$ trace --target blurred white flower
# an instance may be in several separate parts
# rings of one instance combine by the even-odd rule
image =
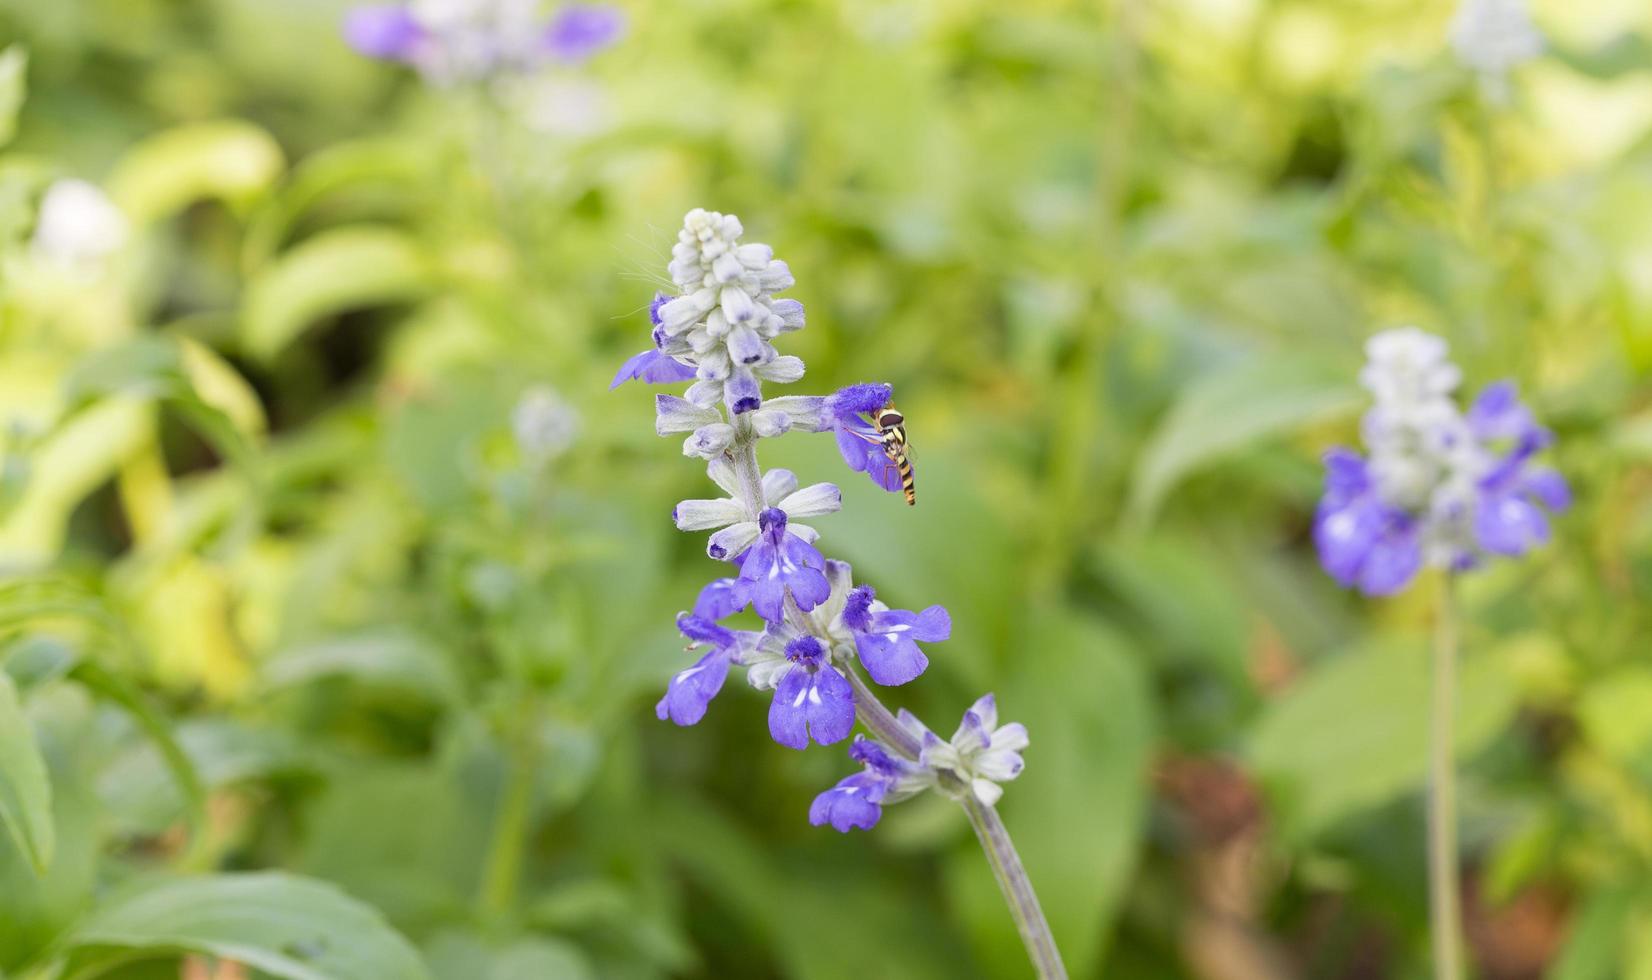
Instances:
[[[586,137],[599,134],[608,128],[611,118],[606,91],[601,84],[584,78],[550,74],[541,74],[517,79],[508,87],[507,96],[517,106],[524,125],[536,131],[562,137]]]
[[[1531,21],[1525,0],[1462,0],[1449,29],[1451,43],[1459,58],[1482,76],[1495,92],[1501,92],[1505,85],[1507,72],[1524,62],[1536,58],[1543,52],[1544,40]]]
[[[524,393],[512,413],[512,425],[515,441],[524,455],[537,460],[546,460],[559,455],[569,448],[578,434],[580,422],[577,412],[552,388],[542,385],[531,388]]]
[[[106,258],[124,246],[128,235],[128,220],[99,188],[85,181],[63,178],[49,187],[40,204],[32,244],[34,254],[71,272],[90,273]]]

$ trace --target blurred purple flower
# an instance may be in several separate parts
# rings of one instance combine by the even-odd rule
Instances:
[[[543,42],[546,52],[556,59],[566,62],[580,62],[618,41],[623,34],[626,26],[624,14],[616,7],[596,4],[570,4],[557,11],[544,33]]]

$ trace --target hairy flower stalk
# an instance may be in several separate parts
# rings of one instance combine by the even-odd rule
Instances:
[[[1323,566],[1340,583],[1373,595],[1395,594],[1407,586],[1425,564],[1442,570],[1441,597],[1437,608],[1430,721],[1428,845],[1432,950],[1437,980],[1459,980],[1462,974],[1459,868],[1452,755],[1458,645],[1455,577],[1500,556],[1517,558],[1549,538],[1548,511],[1563,511],[1570,503],[1569,487],[1557,471],[1536,465],[1532,459],[1553,441],[1507,381],[1486,386],[1464,413],[1452,398],[1462,377],[1443,340],[1413,327],[1380,332],[1367,343],[1368,362],[1359,377],[1375,401],[1361,421],[1369,458],[1339,447],[1326,454],[1325,492],[1316,515],[1314,534]]]
[[[802,486],[789,470],[760,468],[759,441],[793,432],[832,432],[845,463],[888,492],[900,492],[901,481],[870,418],[892,399],[888,384],[858,384],[825,396],[766,397],[762,385],[792,383],[803,376],[802,360],[776,352],[774,340],[805,325],[802,304],[776,296],[794,283],[789,270],[764,244],[744,244],[738,218],[697,209],[686,215],[668,270],[679,293],[657,296],[649,308],[652,346],[624,362],[613,382],[690,383],[682,395],[656,395],[656,432],[685,435],[683,454],[701,459],[723,496],[680,501],[671,519],[683,531],[708,532],[707,555],[730,566],[727,574],[708,583],[676,623],[700,658],[671,679],[655,713],[681,726],[698,723],[734,667],[744,667],[749,686],[771,694],[767,722],[774,742],[796,749],[845,741],[857,722],[872,736],[856,735],[848,754],[863,768],[816,796],[807,818],[844,832],[876,826],[884,807],[932,790],[959,802],[974,826],[1039,977],[1065,977],[1064,968],[1025,870],[996,811],[1003,783],[1019,775],[1028,732],[1020,723],[999,724],[993,695],[977,699],[950,740],[943,740],[908,712],[890,713],[867,682],[893,687],[913,681],[929,666],[923,646],[950,637],[951,616],[939,605],[916,611],[890,609],[867,584],[856,584],[849,564],[822,555],[817,531],[803,520],[839,510],[842,495],[831,482]],[[750,608],[762,627],[748,631],[723,624]]]

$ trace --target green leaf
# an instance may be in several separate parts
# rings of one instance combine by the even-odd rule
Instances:
[[[394,688],[425,696],[438,703],[453,701],[461,690],[461,681],[439,649],[421,636],[406,630],[394,629],[329,639],[286,650],[272,657],[262,668],[262,678],[266,688],[275,689],[297,686],[327,677],[349,677],[370,684]]]
[[[133,682],[114,672],[106,670],[94,661],[82,660],[72,669],[72,676],[95,693],[126,710],[156,747],[185,802],[187,818],[198,843],[206,821],[206,794],[194,765],[174,738],[171,726]]]
[[[280,872],[189,877],[158,877],[139,880],[107,899],[67,937],[65,945],[72,953],[68,975],[80,980],[103,974],[124,963],[186,951],[230,959],[267,974],[291,980],[399,980],[429,977],[416,951],[376,911],[329,884]]]
[[[565,940],[534,936],[524,937],[506,944],[492,945],[472,934],[449,931],[440,934],[430,943],[427,953],[434,975],[440,980],[518,980],[522,978],[554,978],[558,980],[587,980],[596,976],[594,969],[579,947]]]
[[[28,59],[26,50],[18,45],[10,45],[0,55],[0,146],[10,142],[16,132],[17,118],[26,97]]]
[[[1354,408],[1362,397],[1345,366],[1328,367],[1318,361],[1289,355],[1252,361],[1196,379],[1180,397],[1151,436],[1135,468],[1126,517],[1136,527],[1150,522],[1168,493],[1188,474],[1248,447],[1256,441],[1290,431]]]
[[[1652,668],[1640,665],[1632,665],[1617,670],[1590,683],[1580,697],[1577,709],[1578,719],[1589,741],[1617,761],[1632,761],[1652,740]]]
[[[241,338],[248,352],[260,358],[274,357],[316,320],[347,310],[418,298],[430,290],[433,264],[410,237],[388,228],[357,226],[323,232],[300,243],[261,271],[248,285]]]
[[[1589,896],[1572,920],[1566,945],[1547,975],[1551,980],[1616,980],[1622,969],[1627,926],[1633,910],[1634,896],[1632,891],[1619,887],[1609,887],[1598,890]]]
[[[1137,862],[1148,801],[1148,767],[1155,725],[1150,688],[1139,660],[1110,629],[1090,619],[1053,613],[1032,616],[1022,655],[1038,658],[1039,671],[1023,673],[996,693],[1001,724],[1019,720],[1028,725],[1030,740],[1024,773],[1008,784],[999,807],[1070,971],[1076,976],[1095,975],[1104,959],[1113,920]],[[966,921],[981,958],[996,966],[995,975],[1016,976],[1026,972],[1025,952],[977,842],[972,836],[947,865],[955,906]],[[951,731],[933,717],[931,727]]]
[[[23,712],[16,688],[9,674],[0,671],[0,818],[17,847],[26,855],[37,873],[43,873],[51,861],[55,841],[51,810],[51,789],[44,761],[36,744],[32,728]]]
[[[1378,805],[1422,785],[1426,771],[1429,730],[1430,653],[1421,643],[1367,646],[1327,660],[1269,705],[1253,732],[1247,750],[1253,770],[1273,794],[1285,828],[1299,838],[1310,837],[1358,810]],[[1517,684],[1501,659],[1489,653],[1465,658],[1461,665],[1455,723],[1454,755],[1461,761],[1490,743],[1509,723],[1517,705]]]
[[[142,225],[165,217],[200,199],[219,199],[236,208],[244,207],[273,184],[284,166],[281,149],[265,131],[248,123],[230,120],[195,124],[160,133],[135,146],[115,169],[108,183],[110,196],[132,220]]]

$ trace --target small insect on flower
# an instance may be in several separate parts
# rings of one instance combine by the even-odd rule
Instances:
[[[906,432],[904,416],[891,401],[872,415],[881,438],[884,452],[891,464],[896,467],[900,477],[902,490],[909,506],[915,505],[915,485],[913,471],[909,456],[910,449]]]

